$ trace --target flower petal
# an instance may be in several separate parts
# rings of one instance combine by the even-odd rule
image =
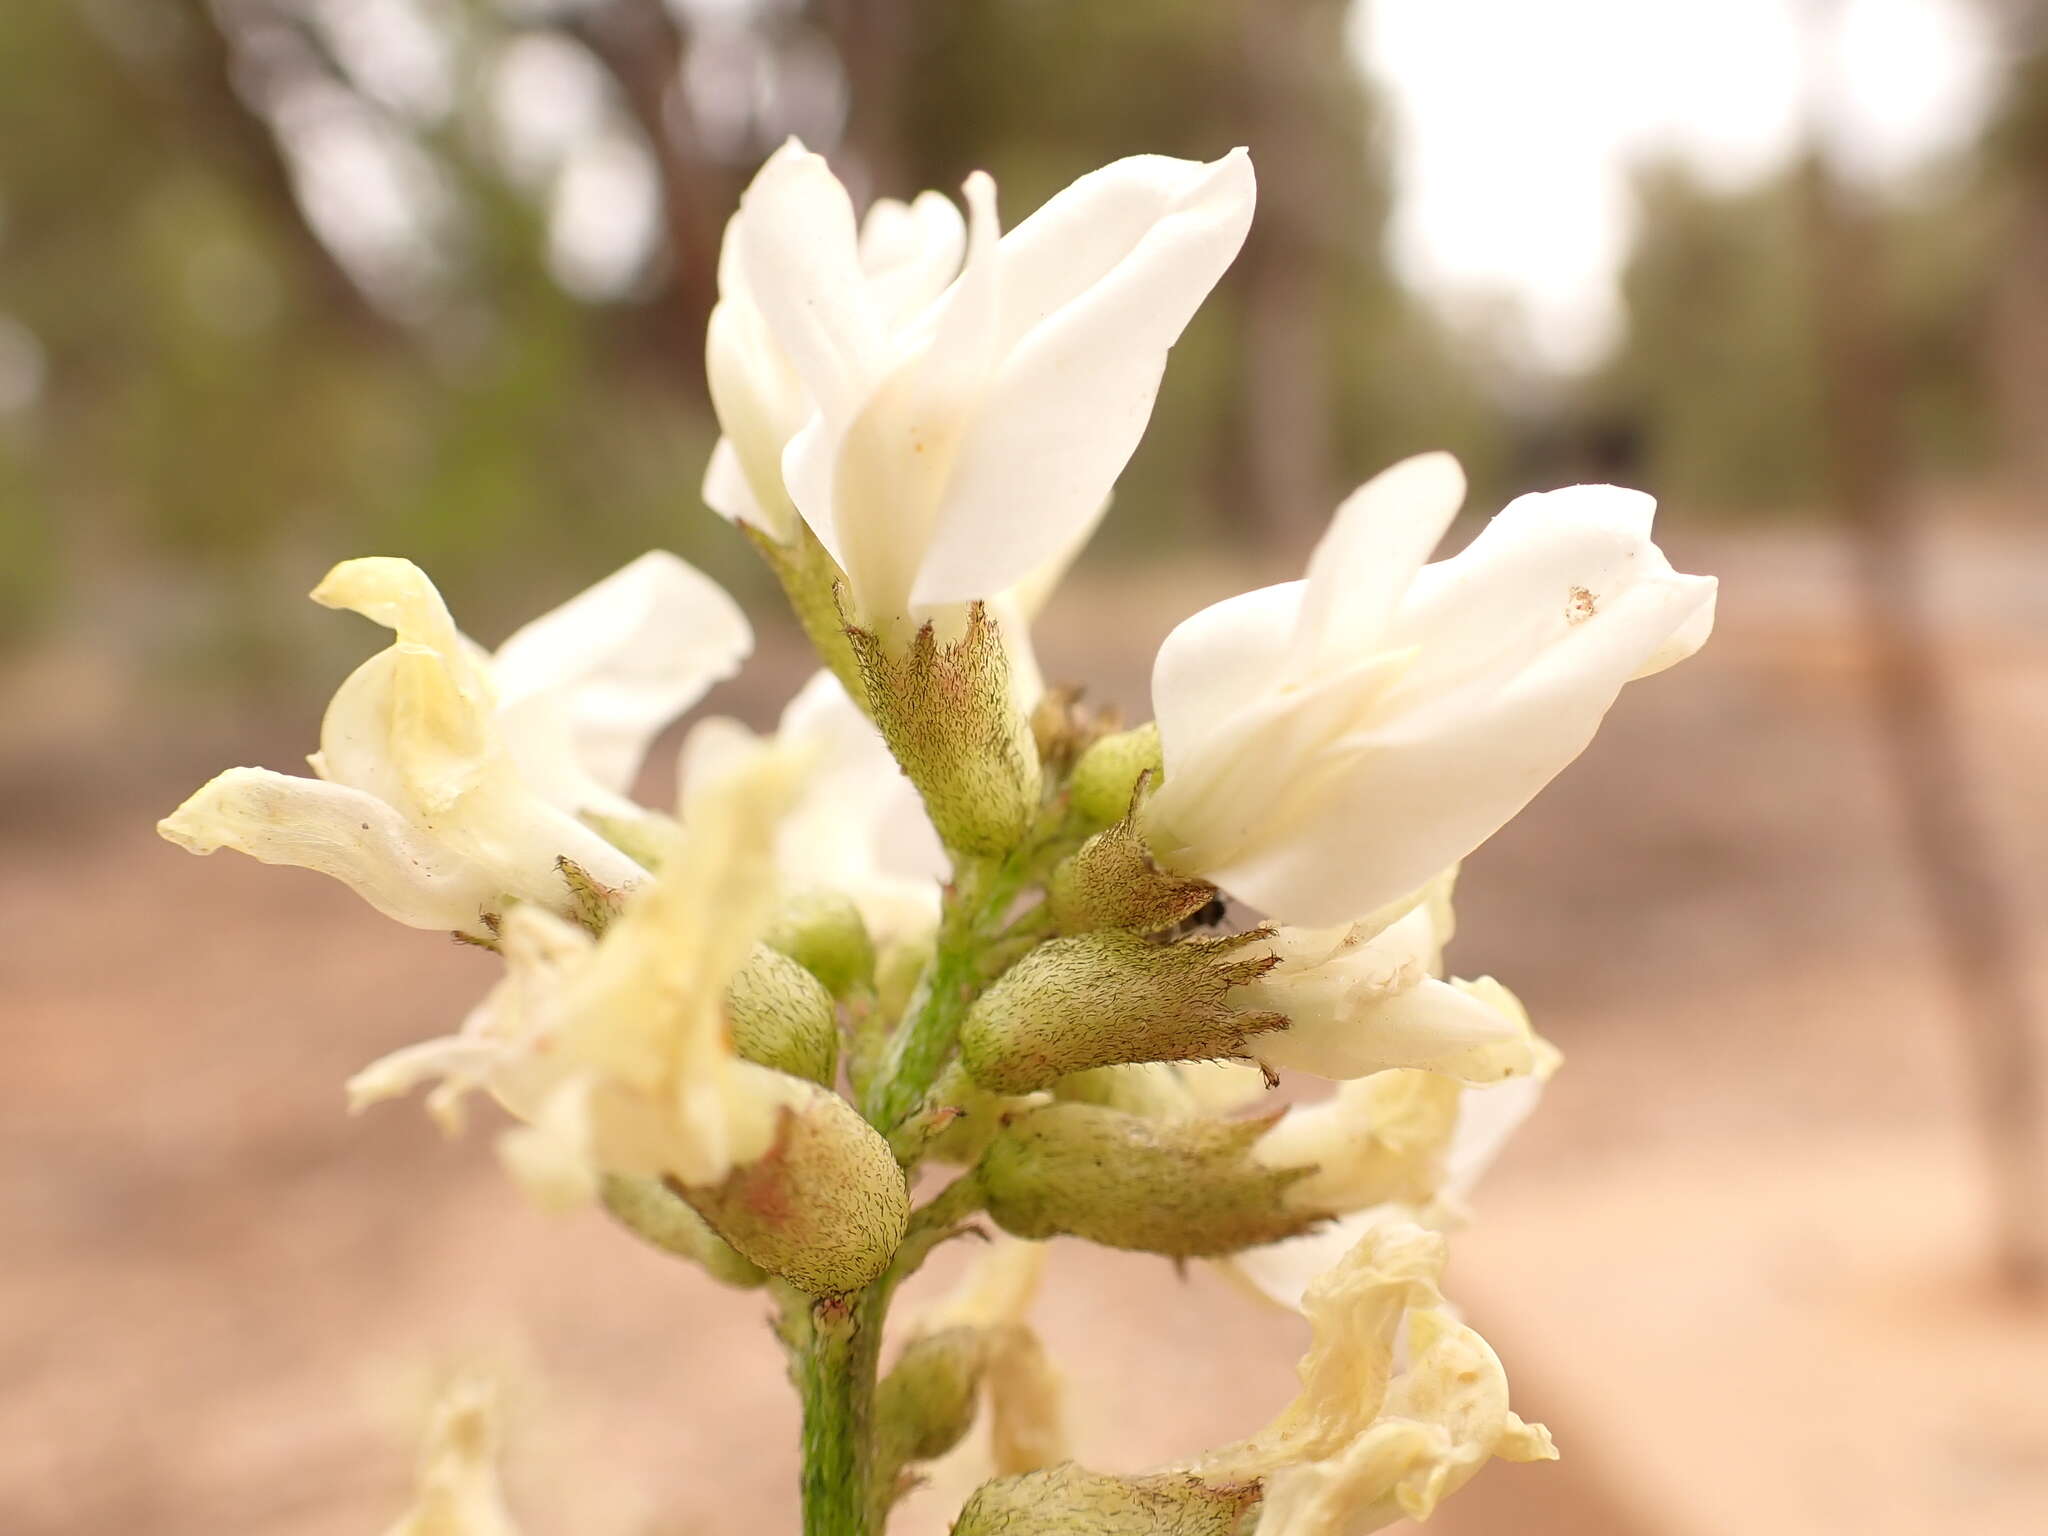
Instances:
[[[1239,853],[1199,871],[1235,895],[1286,921],[1308,925],[1335,923],[1394,898],[1469,853],[1510,819],[1586,747],[1624,684],[1673,635],[1683,631],[1712,599],[1712,579],[1677,575],[1629,587],[1595,619],[1571,629],[1508,679],[1422,701],[1353,736],[1296,813],[1288,835],[1244,841]]]
[[[1290,660],[1297,676],[1322,666],[1340,665],[1380,648],[1404,593],[1450,525],[1464,500],[1466,479],[1455,457],[1436,451],[1406,459],[1369,480],[1341,504],[1312,555]]]
[[[1215,736],[1233,732],[1237,719],[1273,693],[1276,675],[1288,657],[1307,583],[1295,581],[1246,592],[1204,608],[1175,627],[1160,646],[1151,679],[1153,708],[1160,730],[1168,783],[1182,763],[1206,749]]]
[[[755,305],[817,405],[828,419],[848,420],[868,394],[887,359],[886,335],[866,292],[851,199],[823,159],[792,139],[770,157],[742,197],[735,255]]]
[[[1013,585],[1071,541],[1099,509],[1145,430],[1170,348],[1241,246],[1253,212],[1254,182],[1249,158],[1241,150],[1207,167],[1147,158],[1117,163],[1074,187],[1005,240],[1001,276],[1003,328],[1014,340],[953,463],[951,480],[911,597],[918,606],[982,599]]]
[[[655,735],[716,683],[733,675],[752,648],[752,632],[741,610],[716,582],[670,553],[652,550],[512,635],[497,651],[491,666],[500,697],[499,725],[529,785],[565,810],[618,809]]]
[[[211,780],[157,826],[160,834],[190,851],[205,855],[225,846],[269,864],[311,869],[347,884],[381,913],[413,927],[483,933],[479,914],[502,906],[504,894],[487,872],[460,858],[372,794],[348,786],[247,767],[231,769]]]
[[[858,250],[870,297],[887,324],[905,326],[938,297],[960,269],[966,242],[966,225],[958,208],[941,193],[923,192],[907,205],[895,199],[877,199],[861,222]]]

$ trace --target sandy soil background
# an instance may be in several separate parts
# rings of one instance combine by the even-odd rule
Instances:
[[[2048,1508],[2048,1318],[1989,1293],[1964,1059],[1895,830],[1840,555],[1822,535],[1736,534],[1677,542],[1675,561],[1724,576],[1721,633],[1698,661],[1630,691],[1594,750],[1467,868],[1453,968],[1507,979],[1570,1058],[1543,1110],[1482,1193],[1479,1226],[1459,1239],[1450,1286],[1506,1359],[1521,1410],[1555,1429],[1563,1464],[1491,1470],[1433,1522],[1447,1533],[2036,1533]],[[347,1120],[339,1083],[379,1051],[448,1028],[491,976],[490,958],[383,922],[336,886],[229,856],[197,861],[155,840],[149,823],[216,767],[243,760],[288,767],[311,744],[320,705],[195,733],[123,713],[90,658],[15,667],[0,690],[0,1004],[7,1044],[0,1110],[0,1530],[15,1536],[379,1531],[405,1500],[409,1415],[433,1369],[483,1354],[518,1381],[510,1479],[528,1530],[586,1535],[792,1530],[793,1413],[758,1297],[728,1292],[623,1240],[595,1216],[551,1220],[525,1208],[490,1163],[486,1136],[446,1145],[408,1105]],[[1195,1270],[1059,1244],[1043,1324],[1068,1373],[1076,1447],[1099,1466],[1134,1468],[1247,1431],[1285,1399],[1304,1331]],[[1961,683],[1983,806],[2030,938],[2048,916],[2048,536],[1977,528],[1944,535],[1937,574],[1947,657]],[[1141,713],[1145,660],[1176,617],[1246,583],[1242,571],[1084,574],[1049,614],[1042,647],[1051,676],[1089,675]],[[763,719],[801,675],[794,650],[773,642],[748,689],[713,702]],[[2032,943],[2035,993],[2048,1001],[2048,953]],[[930,1497],[912,1506],[917,1529],[944,1526]]]

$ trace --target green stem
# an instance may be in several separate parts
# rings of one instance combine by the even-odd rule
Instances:
[[[801,1455],[802,1530],[805,1536],[873,1536],[872,1421],[885,1290],[881,1294],[822,1299],[811,1305],[808,1330],[795,1356],[795,1371],[802,1408]]]
[[[983,973],[984,945],[988,929],[1001,918],[1024,880],[1023,859],[1015,857],[1000,864],[970,863],[963,865],[942,915],[933,953],[861,1106],[868,1121],[887,1135],[920,1106],[952,1050],[963,1018],[987,979]]]

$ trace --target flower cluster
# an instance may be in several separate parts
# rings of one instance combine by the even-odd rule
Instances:
[[[823,160],[792,142],[764,165],[727,229],[706,364],[722,431],[703,490],[775,571],[823,663],[765,736],[722,717],[689,727],[673,812],[629,798],[650,743],[746,658],[752,634],[732,600],[675,556],[651,553],[487,651],[463,635],[424,573],[396,558],[345,561],[312,594],[393,632],[334,696],[308,778],[238,767],[210,782],[160,825],[167,838],[334,876],[388,916],[496,950],[504,975],[458,1030],[368,1065],[349,1086],[358,1107],[429,1084],[428,1108],[452,1132],[477,1091],[509,1112],[507,1168],[548,1205],[597,1202],[640,1239],[774,1298],[804,1404],[808,1536],[866,1536],[912,1479],[987,1414],[993,1475],[962,1510],[959,1532],[1169,1531],[1334,1536],[1425,1514],[1493,1457],[1549,1457],[1549,1437],[1512,1414],[1499,1361],[1442,1301],[1443,1232],[1559,1060],[1502,984],[1446,974],[1456,867],[1584,749],[1623,686],[1697,650],[1713,623],[1714,581],[1673,571],[1652,540],[1647,496],[1583,486],[1515,500],[1454,557],[1429,563],[1466,496],[1457,463],[1428,453],[1383,472],[1340,505],[1300,580],[1243,594],[1187,618],[1158,652],[1150,724],[1126,730],[1043,687],[1027,626],[1098,518],[1149,417],[1170,349],[1246,236],[1255,184],[1243,151],[1209,164],[1137,156],[1087,175],[1004,234],[990,180],[857,213]],[[1314,1325],[1300,1399],[1250,1440],[1148,1475],[1107,1476],[1066,1458],[1049,1364],[1024,1319],[1046,1240],[1059,1235],[1216,1266]],[[487,1413],[470,1398],[444,1412],[411,1530],[508,1530],[488,1469]],[[962,1295],[922,1322],[883,1373],[882,1324],[894,1289],[937,1245],[983,1221],[1006,1234]],[[1264,1108],[1282,1072],[1336,1085]]]

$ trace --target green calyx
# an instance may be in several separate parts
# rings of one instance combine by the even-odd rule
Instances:
[[[679,1191],[723,1240],[754,1264],[814,1297],[838,1297],[860,1290],[879,1277],[894,1256],[909,1222],[909,1204],[905,1181],[887,1142],[839,1096],[818,1088],[784,1113],[776,1142],[764,1156],[733,1171],[719,1184],[684,1187]]]
[[[1002,857],[1018,846],[1039,810],[1041,767],[1029,725],[1011,695],[1009,664],[997,626],[982,603],[967,608],[964,627],[957,638],[941,643],[932,622],[919,627],[906,647],[893,644],[881,634],[848,625],[846,629],[872,716],[902,768],[920,792],[933,825],[950,851],[980,857]]]
[[[962,1061],[978,1087],[1012,1096],[1046,1088],[1072,1074],[1114,1064],[1241,1057],[1254,1036],[1287,1024],[1284,1014],[1236,1008],[1231,994],[1273,966],[1270,956],[1236,956],[1255,934],[1161,944],[1129,932],[1106,931],[1050,941],[1029,952],[984,993],[969,1011],[961,1035]]]
[[[1071,1234],[1106,1246],[1183,1258],[1217,1256],[1299,1235],[1325,1220],[1323,1213],[1292,1211],[1282,1196],[1308,1169],[1269,1170],[1252,1159],[1251,1149],[1278,1116],[1232,1121],[1192,1118],[1161,1121],[1080,1102],[1055,1102],[1018,1114],[996,1134],[976,1168],[988,1214],[1007,1232],[1033,1240]]]
[[[742,1058],[830,1088],[836,1076],[839,1035],[832,997],[812,972],[785,954],[762,943],[728,985],[725,1000],[734,1049]]]
[[[1162,1473],[1139,1476],[1112,1476],[1067,1463],[1049,1469],[987,1482],[970,1499],[953,1528],[953,1536],[1234,1536],[1261,1495],[1257,1481],[1213,1485],[1188,1473]]]

